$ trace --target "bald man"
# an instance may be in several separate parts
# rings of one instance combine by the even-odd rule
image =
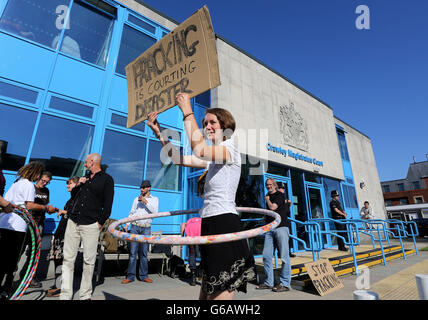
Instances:
[[[84,166],[91,172],[89,178],[85,177],[81,177],[76,187],[78,190],[71,210],[67,214],[69,218],[67,224],[64,241],[64,257],[62,271],[62,282],[60,300],[71,300],[73,295],[73,277],[75,260],[79,247],[80,241],[82,241],[83,247],[83,270],[80,288],[80,300],[90,300],[92,293],[92,278],[96,259],[98,240],[100,231],[105,221],[109,218],[112,206],[114,191],[114,183],[113,178],[101,169],[101,155],[94,153],[87,156]]]

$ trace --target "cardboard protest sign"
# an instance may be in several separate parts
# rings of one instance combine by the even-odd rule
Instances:
[[[195,96],[220,85],[220,80],[215,37],[208,9],[206,5],[143,53],[136,59],[126,66],[126,71],[128,90],[128,111],[127,128],[147,119],[147,115],[152,111],[162,112],[176,105],[175,97],[178,92],[187,92],[191,97]]]
[[[308,274],[311,278],[312,282],[320,295],[323,296],[335,291],[344,287],[342,283],[336,274],[328,259],[323,259],[310,263],[304,264]]]

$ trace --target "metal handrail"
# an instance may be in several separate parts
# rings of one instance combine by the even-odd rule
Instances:
[[[357,223],[355,220],[339,219],[338,220],[330,218],[315,218],[310,220],[319,223],[323,223],[328,222],[342,224],[346,225],[346,230],[333,230],[334,232],[331,230],[328,231],[323,229],[320,233],[333,235],[342,239],[343,239],[345,245],[349,246],[353,257],[355,272],[357,276],[359,274],[357,266],[357,260],[356,258],[355,245],[360,245],[359,232],[358,233],[359,228]],[[346,232],[348,236],[348,242],[346,238],[338,234],[337,232],[342,233]],[[353,236],[354,228],[356,231],[356,241],[354,242]]]
[[[312,251],[313,261],[317,260],[316,254],[320,260],[320,253],[323,247],[322,244],[321,228],[316,222],[308,221],[303,222],[292,218],[288,218],[289,221],[298,224],[305,225],[305,231],[309,236],[309,248],[305,241],[291,234],[290,233],[290,238],[294,239],[302,243],[305,250],[308,251]],[[316,237],[317,241],[314,241],[314,234]]]
[[[386,231],[386,222],[384,221],[367,220],[359,219],[353,219],[351,220],[357,223],[362,223],[362,227],[358,231],[363,234],[370,236],[372,241],[373,249],[375,249],[376,248],[375,241],[379,241],[380,247],[382,254],[383,260],[383,264],[386,265],[386,261],[383,243],[383,241],[389,241],[388,237],[388,233]],[[364,224],[375,225],[380,225],[381,227],[382,228],[377,227],[375,228],[369,228],[363,227],[366,225]],[[375,235],[373,233],[374,230],[376,230],[378,234],[378,238],[376,239]],[[381,235],[381,231],[383,231],[384,239]],[[371,232],[366,232],[369,231]]]
[[[320,260],[320,252],[322,249],[322,243],[321,230],[318,224],[314,222],[308,221],[303,222],[292,218],[288,218],[289,221],[298,224],[305,225],[305,231],[309,236],[309,246],[307,246],[307,243],[302,239],[289,233],[289,237],[303,244],[304,250],[307,251],[312,251],[313,261],[317,261],[317,255]],[[263,218],[250,218],[248,219],[242,219],[242,221],[262,221]],[[275,266],[278,267],[278,257],[275,251]],[[313,240],[317,239],[317,241]]]
[[[398,231],[398,237],[394,232],[390,231],[394,238],[399,238],[402,249],[403,257],[406,260],[405,252],[402,240],[402,238],[410,237],[411,235],[415,249],[417,255],[419,254],[418,251],[416,243],[415,236],[419,235],[416,223],[412,221],[408,221],[406,222],[401,220],[395,219],[386,219],[385,221],[391,224],[398,226],[398,228],[389,228],[389,230],[393,230],[397,229]],[[405,223],[409,225],[411,230],[411,234],[406,230],[405,225]],[[414,225],[416,232],[414,232],[413,227]]]

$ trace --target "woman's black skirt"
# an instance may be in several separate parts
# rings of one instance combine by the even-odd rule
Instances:
[[[249,250],[248,241],[245,239],[243,240],[200,246],[201,256],[201,267],[203,272],[202,279],[202,290],[207,294],[212,294],[225,291],[225,290],[232,291],[237,290],[246,293],[247,282],[251,281],[255,279],[255,268],[254,259]],[[241,221],[238,215],[232,213],[228,213],[202,219],[201,228],[201,236],[238,232],[243,230]]]

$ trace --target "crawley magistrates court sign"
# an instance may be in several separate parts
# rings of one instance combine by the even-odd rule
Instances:
[[[128,111],[127,128],[147,119],[149,113],[154,111],[162,112],[176,105],[175,100],[176,93],[187,92],[192,97],[220,85],[218,62],[215,37],[208,9],[206,5],[194,14],[142,54],[126,67],[126,71],[128,91]]]

